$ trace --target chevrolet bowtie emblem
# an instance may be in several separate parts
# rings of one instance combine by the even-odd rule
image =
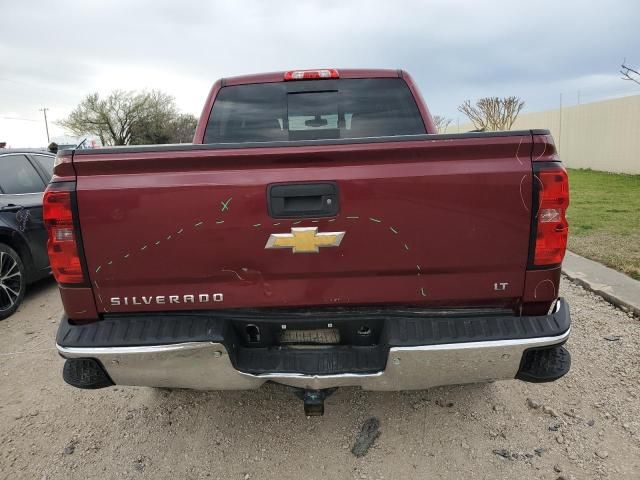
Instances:
[[[335,247],[339,246],[346,232],[328,232],[318,233],[318,227],[292,227],[290,233],[271,234],[265,246],[265,249],[272,249],[291,248],[293,253],[319,253],[319,247]]]

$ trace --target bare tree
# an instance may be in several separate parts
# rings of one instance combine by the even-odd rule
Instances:
[[[625,80],[634,82],[640,85],[640,71],[637,70],[631,67],[626,64],[626,58],[621,65],[620,73],[622,74],[622,79]]]
[[[446,133],[448,126],[452,123],[452,119],[442,116],[438,115],[434,115],[433,117],[433,121],[435,125],[438,132],[439,133]]]
[[[469,118],[478,131],[490,131],[507,130],[511,129],[517,117],[525,104],[519,97],[511,96],[502,98],[496,97],[485,97],[480,99],[473,105],[470,100],[466,100],[463,104],[458,107],[458,110]]]
[[[103,145],[152,144],[181,142],[189,135],[184,132],[192,125],[195,132],[195,117],[181,114],[176,109],[174,97],[160,91],[140,92],[116,90],[103,99],[96,92],[84,98],[69,116],[57,123],[77,135],[93,134],[99,137]]]

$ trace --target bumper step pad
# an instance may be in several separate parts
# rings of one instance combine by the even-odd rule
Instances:
[[[238,348],[235,358],[235,367],[241,371],[257,375],[274,372],[285,373],[295,373],[307,375],[335,375],[349,373],[365,374],[378,372],[384,370],[388,355],[388,349],[383,346],[362,347],[345,346],[341,345],[327,348],[307,348],[301,349],[284,347],[280,348]]]
[[[63,378],[66,383],[81,389],[95,389],[102,388],[114,385],[113,381],[109,377],[102,366],[97,360],[90,358],[80,358],[78,359],[67,359],[64,365],[63,372]]]
[[[571,354],[562,346],[556,346],[549,348],[528,350],[523,355],[521,366],[516,378],[527,382],[540,383],[555,381],[569,372],[571,364]]]

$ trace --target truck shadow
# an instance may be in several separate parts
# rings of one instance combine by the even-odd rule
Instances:
[[[252,442],[268,445],[274,437],[284,436],[294,443],[308,445],[317,441],[316,435],[320,435],[326,442],[335,443],[338,451],[349,451],[353,438],[367,418],[375,417],[380,420],[382,434],[380,442],[399,438],[419,440],[425,435],[432,435],[439,429],[458,428],[461,434],[475,423],[484,424],[483,416],[495,414],[496,404],[501,405],[501,386],[493,383],[440,387],[422,391],[388,392],[363,391],[356,388],[340,388],[325,401],[325,415],[321,417],[305,417],[302,401],[294,395],[294,389],[282,385],[268,383],[255,391],[203,392],[174,389],[141,389],[137,401],[151,418],[157,418],[163,428],[174,432],[177,438],[183,435],[234,439],[229,446],[223,443],[216,445],[223,449],[230,448],[242,434],[252,436]],[[489,423],[481,428],[490,428]]]
[[[372,392],[342,387],[326,400],[324,417],[305,417],[301,402],[288,387],[271,383],[252,391],[205,392],[119,386],[91,394],[83,392],[83,398],[92,397],[90,410],[104,404],[113,421],[106,426],[100,418],[91,424],[96,431],[105,432],[99,443],[106,458],[123,458],[121,468],[132,470],[130,456],[150,465],[141,478],[167,478],[168,472],[187,472],[188,476],[176,478],[274,478],[285,479],[330,478],[416,478],[416,472],[429,468],[446,468],[441,462],[465,465],[469,457],[486,451],[487,438],[495,438],[496,443],[506,442],[505,415],[518,412],[497,413],[493,407],[497,404],[505,405],[509,398],[519,403],[521,393],[516,382],[440,387],[422,391],[400,392]],[[362,456],[356,456],[351,449],[360,444],[365,426],[374,424],[376,429]],[[105,469],[113,468],[111,464],[100,463]]]
[[[379,407],[395,405],[399,408],[410,408],[417,409],[422,406],[432,405],[440,408],[469,407],[480,398],[490,395],[493,383],[478,383],[474,384],[437,387],[425,390],[390,392],[365,391],[355,387],[346,387],[338,388],[335,393],[326,399],[326,409],[329,414],[331,409],[344,407],[346,402],[350,404],[355,402],[373,409]],[[199,391],[184,389],[167,389],[161,388],[149,389],[150,395],[156,402],[188,405],[206,402],[225,403],[235,407],[249,406],[253,403],[259,403],[262,408],[275,413],[279,410],[304,416],[302,402],[295,394],[296,388],[269,382],[257,390],[237,391]]]

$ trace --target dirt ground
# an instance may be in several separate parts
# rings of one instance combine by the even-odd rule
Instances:
[[[95,391],[81,391],[65,385],[61,377],[62,361],[54,350],[54,338],[61,306],[54,283],[48,280],[32,288],[18,314],[0,323],[0,479],[190,478],[251,479],[355,478],[360,479],[450,478],[639,479],[640,471],[640,322],[578,287],[564,281],[561,293],[570,301],[574,326],[568,345],[574,359],[571,374],[553,384],[529,384],[516,381],[440,388],[416,392],[376,393],[343,388],[327,400],[325,417],[304,417],[301,403],[285,386],[267,385],[260,390],[244,392],[165,391],[146,388],[116,387]],[[380,419],[380,435],[365,457],[357,458],[350,452],[357,433],[370,416]]]

